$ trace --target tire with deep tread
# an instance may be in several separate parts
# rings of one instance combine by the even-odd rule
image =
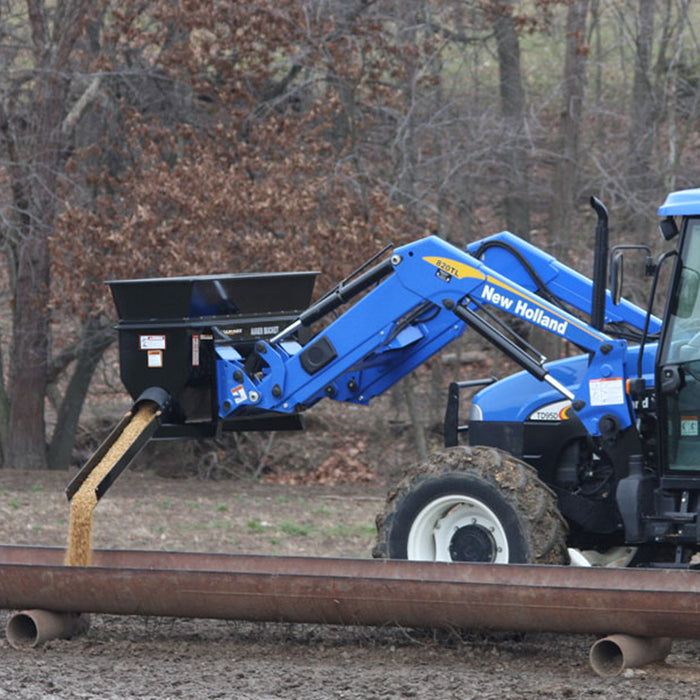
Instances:
[[[482,538],[475,550],[466,546],[466,554],[453,555],[452,543],[441,560],[482,561],[486,559],[468,557],[471,553],[483,554],[490,538],[494,558],[505,563],[504,556],[495,554],[499,544],[504,544],[508,563],[568,564],[566,545],[567,526],[558,509],[556,495],[543,483],[530,465],[497,448],[478,446],[458,446],[434,452],[426,461],[416,464],[389,494],[384,511],[376,516],[377,542],[373,552],[374,558],[430,558],[426,556],[408,557],[409,532],[421,521],[426,529],[426,518],[435,519],[435,523],[449,525],[455,534],[461,529],[466,540]],[[455,508],[473,508],[484,517],[470,519],[474,523],[483,521],[484,527],[475,526],[471,534],[467,518],[450,514]],[[445,504],[445,515],[440,510],[441,504]],[[495,536],[489,536],[488,530],[497,532]]]

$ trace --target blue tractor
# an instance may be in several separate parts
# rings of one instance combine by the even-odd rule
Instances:
[[[471,401],[468,420],[460,421],[460,390],[479,381],[455,382],[450,386],[445,425],[445,447],[413,467],[392,491],[377,521],[375,556],[426,560],[684,566],[697,565],[700,524],[700,189],[672,192],[660,210],[662,235],[678,245],[654,262],[647,248],[647,269],[653,278],[647,310],[621,299],[623,250],[642,246],[616,246],[608,253],[607,211],[598,199],[590,201],[598,215],[593,278],[589,279],[507,231],[461,248],[432,236],[384,252],[309,306],[315,274],[233,275],[121,281],[110,282],[117,307],[122,379],[137,403],[155,402],[159,416],[142,438],[214,437],[222,431],[299,428],[303,412],[323,398],[365,404],[468,330],[481,335],[524,370],[503,380],[487,379]],[[580,350],[579,355],[549,362],[512,328],[511,319],[548,332]],[[663,322],[650,312],[662,268],[671,276]],[[104,480],[100,496],[140,445],[136,444]],[[99,459],[99,451],[67,489],[72,495]]]

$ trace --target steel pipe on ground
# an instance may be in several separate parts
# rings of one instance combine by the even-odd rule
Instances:
[[[672,640],[668,638],[643,638],[619,634],[606,637],[595,642],[590,649],[589,660],[594,671],[600,675],[606,677],[618,675],[628,668],[634,668],[665,659],[671,651]]]
[[[0,546],[0,609],[34,608],[72,612],[343,624],[383,625],[394,624],[410,627],[446,627],[470,629],[631,635],[637,637],[700,638],[700,578],[695,571],[555,567],[524,565],[449,564],[429,562],[102,550],[94,551],[91,567],[63,567],[64,550],[58,548]]]
[[[79,613],[64,613],[35,609],[33,610],[25,610],[14,614],[10,617],[6,626],[6,637],[11,646],[15,648],[35,647],[49,640],[58,638],[68,639],[85,633],[89,627],[89,616]]]

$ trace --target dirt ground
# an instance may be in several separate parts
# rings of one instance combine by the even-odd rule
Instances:
[[[406,629],[251,623],[94,615],[87,636],[69,641],[53,641],[33,651],[16,651],[0,637],[0,698],[241,698],[255,700],[271,698],[500,698],[697,698],[700,679],[700,641],[676,641],[667,662],[631,671],[615,679],[601,679],[591,671],[586,654],[594,639],[586,635],[438,633]],[[385,490],[382,484],[326,486],[263,484],[232,480],[166,479],[150,473],[127,471],[99,504],[95,513],[94,546],[149,549],[368,557],[374,540],[373,516],[381,509]],[[0,474],[0,542],[15,544],[65,545],[69,511],[63,491],[68,475],[54,472],[17,472],[2,470]]]

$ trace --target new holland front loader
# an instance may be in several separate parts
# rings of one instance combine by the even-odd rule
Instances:
[[[210,438],[228,430],[299,429],[303,413],[323,398],[366,405],[466,331],[480,334],[524,370],[501,380],[487,380],[472,399],[468,421],[459,421],[459,390],[475,380],[451,384],[446,415],[446,447],[413,467],[393,490],[378,520],[377,557],[470,562],[527,562],[690,567],[696,565],[700,526],[700,189],[672,192],[659,211],[663,238],[676,241],[676,248],[648,265],[653,293],[646,310],[620,298],[622,259],[624,246],[613,247],[610,290],[606,290],[608,261],[607,211],[596,198],[591,202],[598,215],[593,279],[588,279],[534,246],[506,232],[458,248],[434,235],[390,250],[310,305],[314,273],[208,276],[109,282],[119,314],[118,329],[122,380],[138,406],[150,401],[158,408],[148,429],[106,473],[96,487],[99,499],[145,439]],[[558,336],[581,352],[550,363],[511,329],[508,320],[524,322]],[[121,425],[66,489],[73,496],[124,429]],[[661,268],[669,271],[670,281],[663,321],[650,313]]]

